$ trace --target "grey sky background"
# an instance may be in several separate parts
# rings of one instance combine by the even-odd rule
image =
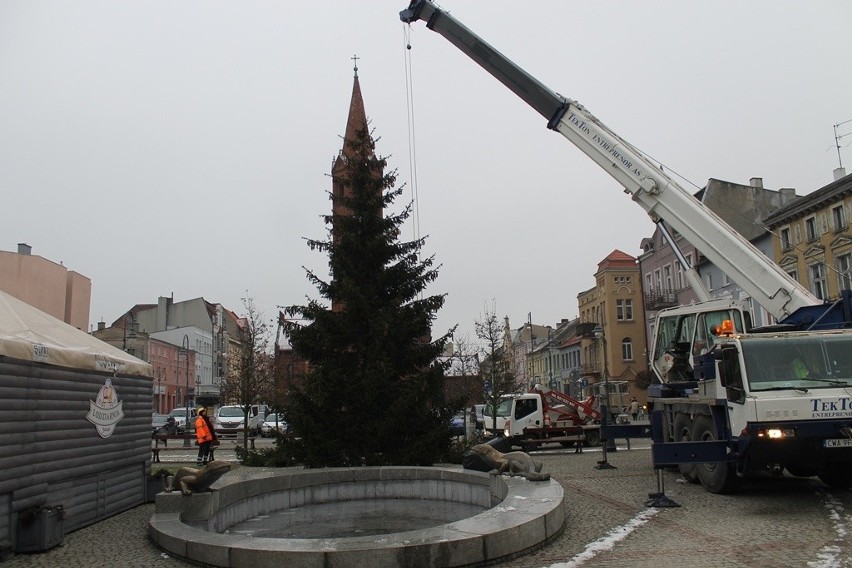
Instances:
[[[578,314],[576,294],[593,286],[596,264],[616,248],[636,257],[641,239],[653,233],[653,224],[617,184],[514,95],[421,22],[408,29],[397,19],[406,2],[191,1],[170,2],[0,0],[0,250],[15,250],[17,242],[92,279],[91,323],[113,320],[130,306],[173,294],[176,302],[201,296],[241,313],[246,292],[270,320],[280,307],[317,297],[301,266],[326,274],[327,258],[307,248],[304,239],[326,236],[320,216],[330,211],[330,166],[341,146],[352,86],[355,53],[367,113],[383,154],[413,197],[415,164],[418,228],[442,269],[430,292],[449,294],[433,328],[436,335],[455,325],[472,337],[473,323],[489,301],[518,328],[531,312],[534,323],[551,324]],[[838,164],[832,125],[852,118],[850,1],[648,1],[638,2],[447,0],[443,7],[550,88],[583,104],[610,128],[700,188],[711,177],[744,184],[761,176],[767,188],[793,187],[803,195],[829,183]],[[411,45],[412,98],[406,96],[405,42]],[[852,166],[852,150],[843,149],[844,166]]]

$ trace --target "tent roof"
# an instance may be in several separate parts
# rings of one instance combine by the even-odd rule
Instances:
[[[124,375],[151,376],[152,372],[149,364],[23,302],[0,290],[0,355],[25,360],[78,369],[117,373]]]

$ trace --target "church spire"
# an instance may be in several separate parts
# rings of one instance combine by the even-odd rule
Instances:
[[[360,86],[357,63],[359,58],[356,54],[352,58],[355,63],[353,85],[343,143],[342,147],[332,166],[333,187],[332,192],[332,207],[334,215],[347,214],[348,210],[340,202],[338,197],[348,194],[351,190],[347,184],[346,164],[348,158],[352,157],[353,151],[352,142],[356,140],[358,132],[364,132],[369,136],[368,123]],[[381,176],[381,170],[376,174]],[[371,149],[373,143],[370,139]]]
[[[341,153],[348,155],[349,150],[348,143],[356,138],[356,133],[360,130],[367,131],[368,127],[367,119],[358,76],[357,55],[352,58],[355,62],[353,87],[347,120],[347,124],[344,136],[344,146]]]
[[[351,57],[355,63],[354,68],[354,79],[345,133],[342,147],[332,166],[332,237],[336,243],[339,237],[335,231],[334,220],[344,216],[352,216],[352,211],[346,204],[347,198],[353,197],[353,188],[349,182],[350,173],[349,169],[350,165],[356,166],[359,158],[368,157],[373,175],[378,181],[382,176],[382,161],[376,158],[374,152],[374,142],[369,136],[368,124],[358,76],[357,55]],[[380,218],[382,214],[382,205],[381,196],[382,188],[380,184],[375,184],[375,191],[379,193],[377,214]],[[366,148],[359,146],[353,147],[353,142],[357,142],[359,133],[367,138],[363,142],[370,145]],[[333,299],[332,304],[332,311],[342,311],[343,305]]]

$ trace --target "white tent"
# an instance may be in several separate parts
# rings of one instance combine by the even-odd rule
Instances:
[[[18,359],[77,369],[114,372],[124,375],[151,377],[152,373],[150,364],[134,357],[80,330],[5,293],[0,290],[0,355]]]

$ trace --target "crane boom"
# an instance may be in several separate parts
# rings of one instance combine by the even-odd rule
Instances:
[[[798,309],[821,304],[819,300],[697,199],[638,150],[607,127],[578,102],[561,96],[548,88],[429,0],[413,0],[407,9],[400,12],[400,19],[407,23],[424,20],[428,28],[443,36],[526,102],[547,120],[547,127],[560,133],[581,150],[624,187],[625,191],[656,222],[661,220],[679,233],[777,319],[784,319]]]

